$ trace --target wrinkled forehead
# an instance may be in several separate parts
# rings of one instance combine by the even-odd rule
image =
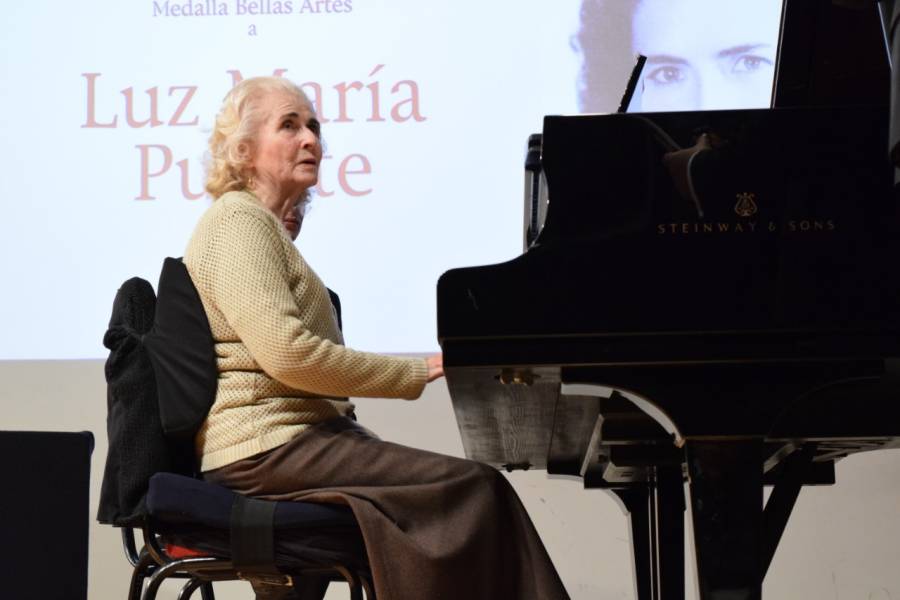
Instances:
[[[732,47],[767,44],[776,47],[780,23],[782,0],[639,0],[632,19],[632,49],[648,56],[659,55],[688,56],[697,54],[710,55]]]
[[[309,100],[299,93],[293,93],[283,90],[275,90],[263,94],[258,101],[259,109],[266,114],[266,119],[278,119],[286,115],[293,114],[297,114],[301,119],[305,121],[315,116],[313,108]]]

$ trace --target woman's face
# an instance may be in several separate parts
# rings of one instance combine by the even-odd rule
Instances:
[[[270,202],[282,204],[288,199],[296,200],[304,191],[316,184],[322,152],[319,136],[319,124],[307,103],[301,98],[282,92],[268,94],[262,99],[259,108],[265,116],[254,145],[254,156],[251,164],[255,181],[253,189],[262,190],[261,199],[267,206]],[[293,209],[294,204],[268,207],[277,214]]]
[[[633,16],[633,50],[648,57],[643,73],[641,111],[666,111],[769,107],[776,55],[782,0],[640,0]]]

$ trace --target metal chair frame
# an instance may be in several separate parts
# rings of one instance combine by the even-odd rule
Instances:
[[[133,569],[127,600],[155,600],[160,586],[167,578],[188,579],[179,592],[178,600],[188,600],[196,590],[200,590],[202,600],[215,600],[212,583],[218,581],[243,581],[292,586],[295,578],[305,576],[327,576],[330,582],[346,582],[350,589],[351,600],[375,600],[375,594],[369,573],[354,572],[342,565],[298,569],[296,573],[282,575],[281,579],[267,573],[242,572],[237,570],[229,559],[212,556],[196,556],[181,558],[170,557],[160,543],[159,536],[154,529],[152,519],[147,518],[141,528],[144,544],[138,551],[133,527],[122,527],[123,547],[127,558]]]

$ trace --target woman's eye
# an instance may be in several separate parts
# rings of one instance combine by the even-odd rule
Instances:
[[[283,122],[281,126],[282,129],[294,129],[295,127],[293,121],[288,120],[288,121]]]
[[[766,66],[770,66],[773,64],[771,60],[757,55],[741,55],[735,62],[732,68],[732,73],[739,74],[749,74],[757,71]]]
[[[670,85],[682,82],[686,77],[685,70],[679,67],[669,65],[655,68],[645,77],[656,85]]]

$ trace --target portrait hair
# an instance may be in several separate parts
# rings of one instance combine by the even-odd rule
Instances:
[[[582,0],[580,11],[579,28],[573,39],[573,49],[581,55],[581,66],[577,87],[578,104],[581,112],[590,113],[615,111],[625,91],[629,77],[636,61],[636,55],[633,50],[633,15],[641,0]]]
[[[269,76],[244,79],[227,92],[217,116],[209,142],[205,188],[215,200],[228,191],[242,190],[249,187],[252,174],[251,163],[258,133],[267,116],[261,109],[262,99],[272,93],[285,93],[299,100],[314,114],[314,107],[300,87],[285,78]],[[306,203],[309,199],[308,189],[300,203]]]

